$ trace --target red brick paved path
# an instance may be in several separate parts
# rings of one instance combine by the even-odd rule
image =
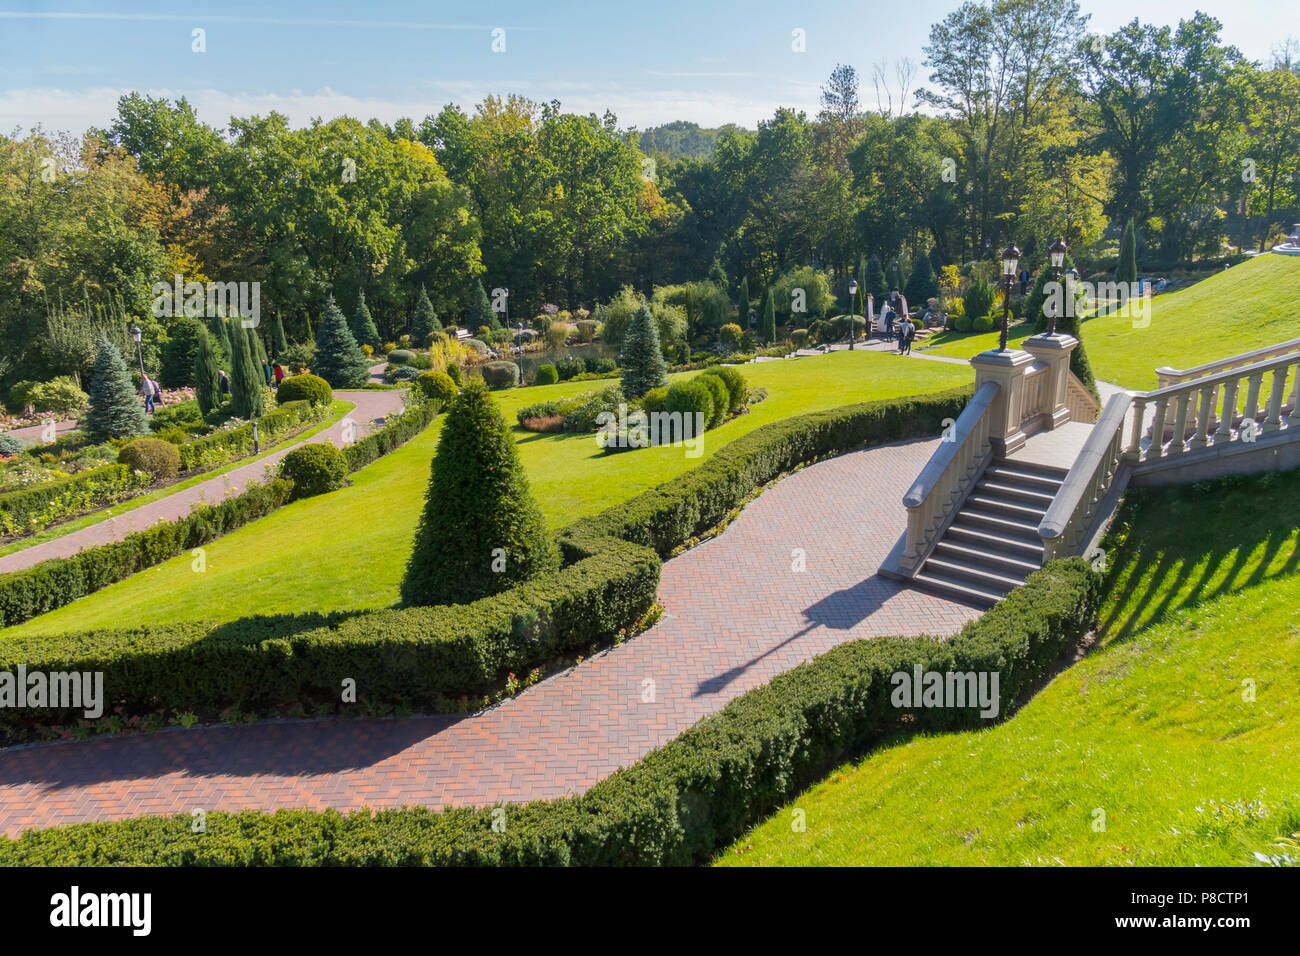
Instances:
[[[820,652],[851,639],[887,634],[952,633],[979,612],[963,605],[905,589],[874,574],[906,526],[900,498],[938,443],[917,441],[857,452],[804,469],[763,494],[719,537],[665,564],[659,596],[667,615],[652,630],[479,716],[283,721],[34,746],[0,755],[0,830],[13,835],[27,827],[155,814],[222,809],[487,804],[576,793],[667,741],[731,699]],[[794,573],[795,549],[803,549],[806,572]],[[653,702],[642,701],[651,685]]]
[[[329,441],[342,446],[344,423],[350,419],[356,424],[356,438],[363,437],[374,422],[402,409],[401,390],[363,391],[336,391],[335,397],[356,405],[340,421],[306,440],[244,466],[139,507],[42,543],[0,557],[0,573],[8,573],[24,569],[46,560],[74,555],[84,549],[120,539],[131,533],[146,529],[161,521],[173,521],[188,515],[197,503],[219,503],[229,494],[238,494],[251,482],[264,480],[267,471],[294,447],[307,443]]]

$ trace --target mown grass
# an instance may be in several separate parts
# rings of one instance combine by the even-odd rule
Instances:
[[[887,742],[860,762],[842,766],[718,856],[721,865],[855,864],[1056,865],[1249,865],[1279,837],[1300,830],[1300,587],[1296,550],[1300,518],[1300,472],[1211,485],[1149,492],[1130,505],[1109,545],[1113,562],[1102,647],[1062,674],[1012,718],[987,730]],[[807,832],[791,832],[795,807],[806,811]]]
[[[1177,291],[1153,297],[1149,325],[1135,328],[1135,318],[1118,315],[1087,318],[1082,322],[1081,333],[1094,373],[1099,379],[1131,389],[1146,390],[1157,386],[1156,368],[1164,365],[1183,369],[1300,336],[1300,258],[1269,254],[1257,257]],[[950,333],[935,338],[938,348],[923,350],[928,354],[968,358],[998,345],[998,332],[975,335]],[[1027,323],[1012,331],[1013,342],[1033,331]]]
[[[118,625],[205,619],[229,620],[248,615],[386,607],[396,601],[440,428],[437,423],[410,444],[353,475],[353,486],[318,498],[299,501],[206,547],[206,572],[194,573],[190,555],[179,557],[4,633],[55,633]],[[687,459],[682,448],[660,447],[605,456],[590,435],[536,434],[514,429],[532,489],[552,529],[614,505],[693,468],[726,444],[762,425],[800,414],[866,400],[938,391],[970,383],[971,369],[942,363],[910,362],[896,356],[857,351],[744,366],[750,384],[767,389],[768,397],[746,414],[706,434],[701,457]],[[519,406],[603,388],[615,379],[526,388],[496,394],[504,414],[512,424]]]

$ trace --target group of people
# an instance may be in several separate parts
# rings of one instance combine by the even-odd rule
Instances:
[[[162,399],[160,385],[146,375],[142,375],[140,391],[144,398],[146,415],[154,414],[157,403]],[[266,385],[276,390],[287,374],[283,366],[277,362],[262,362],[262,372]],[[224,397],[231,396],[231,385],[229,377],[225,370],[218,369],[219,394]]]
[[[882,307],[880,325],[886,341],[897,342],[897,354],[910,354],[913,340],[917,329],[911,318],[905,297],[895,288],[891,292],[888,298]]]

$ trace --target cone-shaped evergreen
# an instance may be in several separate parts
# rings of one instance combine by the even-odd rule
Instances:
[[[422,285],[412,318],[410,335],[412,345],[422,348],[428,347],[432,333],[442,331],[442,326],[428,297],[425,289]],[[478,326],[474,326],[476,332]]]
[[[90,409],[83,425],[84,430],[95,442],[103,442],[116,438],[150,434],[143,406],[143,398],[134,386],[124,360],[115,346],[102,340],[97,354],[89,393]]]
[[[271,337],[272,349],[275,357],[278,358],[287,350],[288,345],[280,315],[277,313],[274,318],[271,330]]]
[[[760,308],[759,335],[765,343],[772,344],[776,339],[776,328],[775,305],[774,297],[770,287],[765,290]]]
[[[865,317],[865,302],[863,288],[860,284],[854,297],[853,310],[853,315]]]
[[[481,280],[476,282],[476,286],[467,315],[467,321],[471,333],[476,333],[479,328],[485,326],[491,329],[499,329],[501,325],[496,313],[492,308]]]
[[[351,333],[345,318],[331,294],[316,333],[316,350],[313,372],[323,378],[334,388],[360,388],[369,381],[368,365],[363,352]]]
[[[219,366],[216,354],[206,328],[201,326],[198,333],[198,353],[195,361],[194,374],[195,395],[201,411],[204,416],[219,407],[221,402],[218,373]]]
[[[350,327],[354,338],[359,345],[369,345],[373,348],[377,348],[380,343],[378,332],[366,302],[364,288],[359,293],[357,310],[354,314]],[[415,337],[413,332],[412,337],[414,343]],[[422,345],[427,343],[421,341]]]
[[[231,411],[237,418],[248,419],[260,417],[264,410],[262,390],[265,381],[253,353],[254,349],[249,336],[237,325],[231,329],[233,341],[230,377],[231,383]]]
[[[662,355],[657,325],[648,305],[643,304],[636,312],[624,336],[622,386],[627,398],[639,398],[648,391],[668,384],[666,365]]]
[[[1136,241],[1134,221],[1130,218],[1126,224],[1121,239],[1119,257],[1116,272],[1116,281],[1131,284],[1137,282]]]
[[[471,380],[449,404],[432,467],[425,505],[401,589],[403,603],[409,606],[463,603],[506,590],[537,574],[560,567],[558,547],[547,531],[542,513],[531,495],[514,439],[498,407],[481,380]]]
[[[939,293],[938,285],[929,255],[918,253],[904,293],[910,306],[923,309],[929,299],[938,297]]]
[[[738,295],[737,310],[737,323],[743,331],[749,329],[749,323],[750,301],[747,277],[742,277],[740,284]]]
[[[866,289],[868,294],[874,297],[875,301],[883,301],[888,295],[889,291],[886,287],[886,280],[884,271],[878,256],[872,255],[867,262],[865,280]]]

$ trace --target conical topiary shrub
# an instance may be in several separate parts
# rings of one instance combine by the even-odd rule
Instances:
[[[486,327],[493,330],[500,328],[501,324],[489,300],[481,280],[476,282],[467,314],[466,319],[470,332],[476,334],[481,327]]]
[[[411,343],[413,347],[426,348],[430,345],[430,339],[434,332],[441,332],[443,328],[423,286],[422,286],[411,321]]]
[[[360,345],[369,345],[373,349],[378,347],[380,343],[378,332],[366,302],[364,289],[359,291],[358,306],[351,324],[351,330],[356,341]]]
[[[666,386],[668,382],[665,362],[662,354],[657,326],[649,306],[644,304],[637,310],[624,336],[622,386],[627,398],[639,398],[652,389]]]
[[[89,396],[90,410],[83,424],[84,431],[96,442],[103,442],[116,438],[151,434],[143,407],[143,398],[134,386],[123,359],[117,348],[106,340],[101,342],[95,362]]]
[[[558,545],[547,532],[541,510],[532,497],[514,440],[500,411],[481,381],[471,380],[449,404],[432,467],[425,504],[401,590],[404,605],[430,605],[464,603],[508,589],[537,574],[560,567]]]
[[[316,333],[316,352],[312,372],[325,379],[334,389],[363,387],[369,380],[368,364],[363,352],[353,336],[344,316],[331,294],[328,299],[324,313]]]
[[[254,354],[255,348],[253,339],[237,324],[230,329],[233,353],[231,361],[231,410],[236,417],[249,420],[262,416],[264,409],[263,389],[264,378]]]
[[[217,356],[214,350],[206,328],[201,325],[198,331],[198,353],[195,361],[194,374],[194,383],[195,395],[201,412],[205,416],[220,406],[221,400],[218,371],[219,367]]]
[[[765,343],[771,345],[776,339],[775,301],[770,287],[765,290],[760,307],[759,330],[759,335]]]

